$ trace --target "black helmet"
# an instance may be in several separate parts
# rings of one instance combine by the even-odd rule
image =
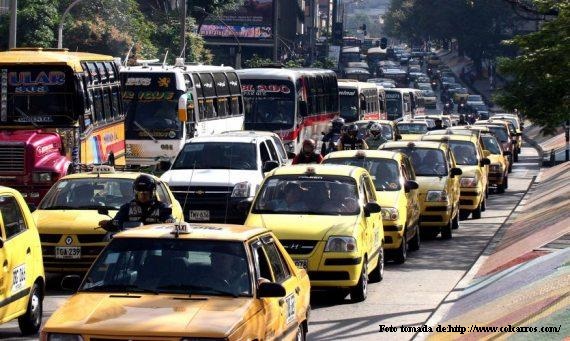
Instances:
[[[155,181],[153,177],[147,174],[141,174],[134,180],[133,185],[133,190],[136,192],[153,192],[155,191],[157,186]]]
[[[345,120],[341,117],[336,117],[331,121],[333,129],[338,129],[340,130],[345,123]]]
[[[358,132],[358,126],[355,124],[350,124],[347,129],[347,132],[350,136],[351,134],[356,135]]]

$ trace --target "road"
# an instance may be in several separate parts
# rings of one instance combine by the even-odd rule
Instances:
[[[466,273],[495,233],[519,202],[531,183],[532,179],[538,172],[536,150],[525,146],[522,151],[520,162],[515,164],[509,179],[510,188],[502,195],[491,194],[488,201],[487,209],[482,215],[482,219],[462,221],[459,229],[454,231],[453,239],[445,241],[439,239],[422,241],[421,249],[414,253],[410,253],[408,261],[404,265],[387,264],[384,279],[381,283],[369,285],[369,297],[365,302],[354,304],[347,300],[331,303],[326,296],[317,293],[312,296],[312,310],[309,332],[309,340],[367,339],[406,340],[413,338],[416,333],[378,333],[379,325],[408,326],[422,326],[442,301]],[[44,323],[69,295],[57,290],[58,278],[51,278],[44,306]],[[0,326],[0,339],[17,340],[37,340],[39,337],[25,338],[20,337],[17,322],[11,322]]]

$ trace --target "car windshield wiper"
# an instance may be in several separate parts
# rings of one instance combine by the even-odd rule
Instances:
[[[56,206],[51,206],[43,208],[44,209],[48,210],[71,209],[76,209],[76,207],[74,207],[63,205],[54,205]]]
[[[198,291],[202,293],[205,291],[213,292],[234,297],[235,298],[239,297],[239,295],[231,292],[217,289],[211,287],[195,285],[187,284],[177,284],[175,285],[171,285],[161,286],[156,289],[159,290],[181,290],[185,291],[184,293],[191,295],[194,291]]]
[[[94,292],[100,291],[105,292],[111,291],[112,292],[123,292],[127,293],[131,292],[144,293],[151,293],[157,295],[159,294],[157,290],[147,288],[143,288],[135,285],[113,284],[107,284],[105,285],[100,285],[87,288],[83,288],[79,291],[84,291],[89,292],[93,291]]]

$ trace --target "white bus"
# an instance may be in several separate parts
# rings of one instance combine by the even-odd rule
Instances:
[[[338,82],[340,102],[340,115],[347,123],[362,120],[377,120],[386,118],[381,101],[381,95],[379,87],[376,84],[364,82],[360,82],[350,79],[339,79]]]
[[[298,153],[303,140],[309,138],[319,141],[322,137],[321,133],[326,131],[329,123],[334,117],[339,115],[339,103],[337,79],[336,75],[333,71],[320,69],[305,69],[258,68],[237,70],[237,74],[240,78],[245,105],[245,121],[244,126],[245,130],[273,131],[281,137],[288,152]]]
[[[194,65],[184,65],[183,61],[177,60],[176,66],[146,64],[141,66],[125,67],[120,72],[126,112],[125,136],[126,142],[126,161],[128,166],[154,166],[163,161],[172,161],[189,138],[243,129],[244,108],[239,79],[234,69],[230,67]]]
[[[386,103],[386,107],[387,115],[388,120],[408,119],[412,118],[412,101],[409,89],[399,88],[385,88]]]

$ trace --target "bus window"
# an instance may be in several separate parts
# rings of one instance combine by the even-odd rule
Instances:
[[[106,70],[104,64],[101,62],[97,62],[96,64],[98,75],[99,73],[99,78],[102,84],[103,83],[108,83],[108,79]]]
[[[214,105],[214,100],[212,99],[206,99],[204,102],[204,110],[205,110],[204,114],[206,119],[209,119],[217,117],[217,114]]]
[[[114,118],[115,117],[120,117],[122,114],[120,110],[120,104],[119,106],[120,101],[119,96],[119,89],[117,88],[112,88],[111,91],[112,91],[111,96],[111,106]]]
[[[101,91],[100,89],[94,89],[93,92],[93,103],[95,122],[99,122],[103,121],[104,117],[103,110]]]
[[[118,80],[117,79],[113,63],[109,62],[105,62],[104,65],[107,71],[109,82],[113,82]]]
[[[230,108],[231,112],[231,115],[239,115],[241,111],[240,112],[240,107],[239,98],[234,96],[235,97],[231,97],[231,104]]]
[[[103,108],[104,112],[103,114],[106,120],[112,120],[113,116],[113,114],[111,110],[111,105],[108,91],[110,91],[109,89],[105,89],[103,92],[102,101],[103,99]]]
[[[99,77],[95,63],[89,62],[85,63],[85,65],[87,68],[87,69],[89,76],[90,83],[91,85],[95,85],[100,84],[100,80]]]
[[[217,112],[217,117],[224,117],[228,116],[229,112],[228,103],[227,98],[219,98],[215,100],[215,105]]]

